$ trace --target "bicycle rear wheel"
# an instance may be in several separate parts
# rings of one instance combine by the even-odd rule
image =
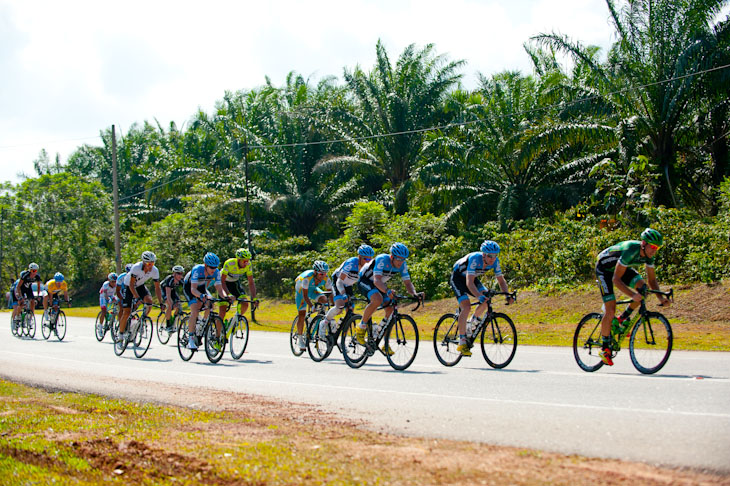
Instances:
[[[167,330],[167,321],[165,313],[161,312],[157,317],[156,326],[156,332],[159,342],[164,345],[168,343],[171,335]]]
[[[238,321],[232,324],[234,327],[231,332],[230,339],[230,352],[233,359],[237,360],[241,358],[245,351],[249,340],[249,324],[246,317],[242,315],[239,315]]]
[[[296,356],[299,356],[303,354],[304,350],[300,348],[298,340],[297,327],[298,317],[295,317],[292,323],[290,334],[290,345],[292,353]],[[304,326],[306,333],[306,320]]]
[[[51,326],[49,314],[45,311],[41,320],[41,329],[42,335],[45,340],[49,340],[52,331]]]
[[[418,350],[419,342],[419,335],[417,326],[414,320],[408,315],[398,315],[397,320],[391,322],[385,333],[385,354],[388,361],[393,368],[400,371],[407,369],[414,361]]]
[[[189,361],[192,357],[195,351],[196,350],[188,349],[187,347],[189,340],[189,334],[188,330],[189,316],[186,316],[180,323],[177,334],[178,339],[177,342],[178,353],[183,361]]]
[[[446,366],[453,366],[459,362],[462,356],[457,349],[459,344],[458,323],[456,314],[445,314],[440,318],[435,327],[433,337],[434,348],[436,356],[440,363]]]
[[[225,336],[221,334],[220,339],[216,337],[217,328],[219,323],[222,330],[222,320],[217,316],[212,316],[204,329],[204,344],[207,358],[212,363],[218,363],[221,359],[225,350]]]
[[[353,315],[348,322],[344,323],[340,339],[344,361],[352,368],[358,368],[364,365],[368,358],[366,347],[358,343],[356,337],[356,329],[360,322],[361,316],[357,315]]]
[[[631,360],[635,368],[643,374],[653,374],[660,370],[666,363],[671,353],[673,342],[673,335],[671,327],[668,321],[662,314],[654,312],[648,312],[645,316],[638,320],[632,329],[629,344]]]
[[[36,331],[36,322],[35,315],[32,311],[26,315],[26,321],[25,334],[32,339],[35,335]]]
[[[67,325],[65,313],[63,311],[59,311],[56,321],[55,330],[56,335],[59,341],[63,340],[66,334]]]
[[[495,369],[501,369],[507,366],[512,360],[516,352],[517,342],[517,336],[515,326],[511,319],[507,315],[500,313],[495,313],[490,321],[486,322],[481,334],[481,348],[483,356],[488,364]]]
[[[589,313],[582,318],[575,331],[573,341],[573,350],[575,359],[580,368],[588,372],[592,372],[598,370],[604,364],[599,355],[602,348],[601,326],[602,314],[598,313]]]
[[[12,335],[17,337],[19,333],[18,325],[17,325],[15,321],[12,317],[12,313],[11,316],[11,324],[10,322],[11,327],[11,331]]]
[[[146,316],[140,324],[135,341],[134,353],[137,358],[141,358],[145,355],[149,348],[153,337],[154,329],[151,318],[147,317]]]
[[[320,362],[328,356],[328,340],[327,338],[329,331],[326,321],[323,317],[315,317],[307,326],[307,332],[306,336],[307,348],[308,353],[311,359],[316,362]],[[324,326],[326,328],[324,337],[320,335],[320,326]]]
[[[105,324],[106,319],[107,318],[103,317],[101,310],[96,317],[95,324],[94,329],[95,327],[95,336],[97,341],[101,342],[104,338],[106,333]]]

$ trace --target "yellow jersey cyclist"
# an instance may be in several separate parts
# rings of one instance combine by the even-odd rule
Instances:
[[[11,288],[12,300],[12,319],[15,323],[20,313],[20,309],[24,303],[25,299],[29,299],[31,312],[35,312],[36,300],[32,290],[32,284],[37,283],[39,287],[42,285],[42,278],[38,275],[39,267],[38,263],[30,263],[27,270],[21,272],[18,279],[13,284]]]
[[[307,311],[313,307],[314,301],[323,303],[327,302],[327,297],[320,292],[323,291],[332,291],[332,282],[328,276],[329,267],[327,263],[320,260],[314,262],[312,269],[302,273],[295,279],[295,302],[298,312],[297,331],[299,348],[303,351],[306,349],[306,343],[304,335],[304,322]],[[332,304],[334,300],[330,292],[328,301]]]
[[[479,298],[479,304],[468,322],[470,329],[474,327],[488,307],[486,300],[486,289],[479,280],[479,276],[492,269],[503,293],[508,291],[508,285],[503,275],[499,261],[500,245],[494,241],[486,239],[480,246],[480,251],[470,253],[460,259],[454,264],[449,283],[456,297],[459,306],[458,329],[460,341],[457,349],[462,355],[467,357],[472,355],[467,343],[467,319],[471,310],[470,295]],[[507,304],[512,303],[512,297],[507,297]]]
[[[167,325],[166,330],[169,334],[177,330],[174,327],[174,317],[172,314],[174,308],[180,304],[181,300],[177,292],[177,288],[183,285],[183,280],[185,273],[184,267],[180,265],[176,265],[172,267],[172,273],[160,282],[160,286],[164,302],[162,306],[165,312]]]
[[[393,290],[388,288],[387,283],[394,275],[400,275],[405,287],[409,294],[420,299],[425,299],[424,292],[418,293],[412,283],[407,269],[406,260],[409,255],[409,250],[403,243],[397,242],[391,245],[389,254],[382,254],[378,255],[361,269],[359,273],[360,278],[358,284],[360,291],[367,297],[368,303],[363,312],[362,319],[356,330],[356,338],[360,344],[365,345],[367,325],[376,309],[382,304],[388,304],[395,294]],[[385,316],[380,324],[382,328],[393,313],[393,306],[385,308]]]
[[[58,294],[63,293],[68,306],[70,307],[70,301],[68,293],[68,286],[64,276],[62,273],[58,272],[54,274],[54,278],[50,280],[46,283],[47,293],[44,297],[43,300],[44,313],[47,312],[49,304],[53,305],[54,300],[58,299]]]
[[[660,232],[651,228],[646,228],[641,234],[641,241],[631,240],[621,242],[604,250],[599,254],[595,270],[604,304],[605,311],[601,322],[602,348],[600,355],[603,362],[609,366],[613,365],[610,346],[611,342],[610,332],[616,309],[616,298],[614,294],[614,286],[630,297],[633,301],[625,311],[618,317],[618,321],[622,322],[630,317],[631,313],[638,307],[643,297],[642,293],[646,283],[639,273],[633,267],[645,265],[648,283],[651,289],[659,290],[659,286],[654,269],[655,255],[663,243],[663,237]],[[661,306],[670,305],[670,301],[662,295],[657,294]]]
[[[250,298],[254,301],[254,311],[257,306],[256,297],[257,293],[251,266],[251,254],[249,250],[244,248],[239,248],[235,254],[235,258],[231,258],[225,261],[221,273],[221,283],[227,294],[232,295],[237,299],[241,296],[246,294],[241,292],[241,277],[247,277]],[[230,306],[228,303],[221,303],[220,308],[220,315],[221,321],[227,324],[225,318]],[[248,308],[248,302],[241,302],[241,314],[245,314]]]

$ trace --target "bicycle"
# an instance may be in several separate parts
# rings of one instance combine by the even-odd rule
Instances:
[[[634,367],[643,374],[653,374],[660,370],[667,362],[672,349],[673,335],[670,323],[661,313],[648,311],[644,299],[641,300],[635,320],[629,319],[621,323],[614,319],[611,331],[611,358],[615,357],[620,350],[623,339],[628,336],[630,356]],[[578,365],[587,372],[592,372],[601,368],[604,364],[599,355],[602,348],[601,323],[603,313],[589,313],[583,317],[577,326],[573,340],[573,346],[574,356]],[[645,298],[648,293],[663,295],[673,302],[673,288],[666,292],[649,289],[645,289],[642,294]],[[630,304],[634,300],[629,299],[616,302],[617,305]]]
[[[228,301],[223,299],[208,298],[201,309],[196,322],[195,333],[193,337],[197,346],[204,346],[207,358],[211,363],[215,363],[219,362],[223,355],[225,350],[226,338],[222,331],[220,338],[216,338],[217,323],[223,331],[223,324],[217,312],[212,309],[212,304],[216,302]],[[183,361],[190,361],[196,350],[187,348],[190,334],[189,335],[188,325],[190,316],[189,314],[184,317],[178,330],[178,352]],[[207,319],[203,317],[206,309],[211,309],[210,313]]]
[[[36,328],[35,314],[30,310],[30,301],[27,299],[23,299],[23,306],[19,314],[15,320],[11,317],[11,331],[14,336],[18,337],[29,336],[32,340],[35,336]]]
[[[340,343],[340,339],[343,329],[349,329],[350,321],[354,319],[361,319],[362,316],[354,313],[354,308],[355,302],[367,302],[367,300],[350,297],[346,305],[346,313],[339,321],[335,321],[335,328],[328,327],[322,328],[324,320],[324,314],[317,313],[314,317],[308,321],[307,326],[306,340],[308,353],[311,359],[316,362],[320,362],[325,359],[331,354],[332,350],[336,347],[342,352]],[[325,330],[322,337],[321,329]]]
[[[113,301],[110,309],[107,310],[106,317],[102,319],[102,313],[101,311],[97,314],[95,322],[95,336],[98,342],[103,341],[107,331],[110,331],[113,343],[116,341],[116,330],[114,324],[117,320],[116,318],[119,312],[118,303],[119,302]],[[116,327],[118,330],[118,323]]]
[[[492,298],[497,295],[503,295],[516,301],[516,292],[496,292],[488,290],[486,295],[487,311],[470,333],[467,328],[467,344],[470,349],[479,337],[482,354],[485,360],[492,368],[501,369],[509,365],[515,356],[517,345],[517,335],[515,326],[510,317],[503,313],[497,313],[493,311]],[[462,354],[457,349],[459,342],[458,322],[459,310],[455,313],[447,313],[440,318],[435,327],[433,337],[434,350],[439,362],[445,366],[454,366],[461,360]],[[479,305],[479,301],[471,302],[472,306]]]
[[[168,343],[171,335],[176,334],[184,318],[190,314],[182,309],[182,301],[176,301],[173,305],[173,311],[175,312],[173,319],[172,329],[168,328],[165,312],[162,312],[158,315],[156,324],[157,336],[160,343],[164,345]]]
[[[238,303],[236,307],[236,312],[227,325],[224,322],[224,328],[225,338],[230,344],[230,349],[231,357],[235,360],[240,359],[244,353],[248,343],[249,337],[249,324],[247,319],[241,311],[241,304],[245,302],[249,303],[253,306],[258,306],[258,300],[250,300],[242,296],[237,299]]]
[[[42,324],[41,328],[43,337],[47,340],[50,338],[51,332],[54,332],[58,340],[61,341],[64,339],[66,332],[66,317],[64,312],[60,308],[60,303],[59,299],[53,299],[52,303],[48,310],[44,312],[42,319]]]
[[[139,306],[140,302],[137,298],[132,300],[131,311],[127,321],[127,331],[129,338],[127,339],[124,335],[120,335],[117,330],[117,339],[114,344],[114,351],[117,356],[121,356],[124,352],[130,342],[133,344],[134,353],[137,358],[141,358],[145,355],[149,348],[152,340],[152,336],[154,331],[152,321],[148,316],[149,309],[154,305],[143,303],[142,312],[140,316]]]
[[[403,300],[419,303],[411,311],[417,310],[423,303],[423,298],[396,295],[386,304],[380,306],[377,310],[392,306],[394,311],[384,326],[373,325],[372,320],[367,324],[366,344],[364,346],[357,341],[355,334],[359,322],[356,318],[351,320],[349,326],[341,335],[341,347],[345,361],[351,368],[358,368],[364,365],[368,358],[374,354],[376,350],[381,352],[387,359],[392,368],[401,371],[407,369],[414,361],[417,353],[419,342],[419,333],[416,323],[409,315],[400,313],[398,309],[399,302]],[[385,339],[384,347],[379,347],[380,341]]]
[[[298,337],[298,315],[293,319],[290,331],[290,347],[293,354],[298,357],[302,355],[306,348],[306,345],[304,350],[299,346]],[[306,337],[307,329],[310,321],[323,310],[323,315],[325,315],[330,306],[329,302],[323,303],[315,301],[313,306],[305,316],[303,327]],[[326,295],[332,293],[329,291],[320,291],[319,294]]]

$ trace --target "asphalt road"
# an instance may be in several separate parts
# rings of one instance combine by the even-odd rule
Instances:
[[[478,351],[451,369],[442,366],[435,358],[431,342],[422,342],[415,362],[405,373],[392,370],[383,356],[377,354],[358,370],[348,368],[337,351],[321,363],[313,363],[306,354],[295,358],[289,350],[288,335],[280,333],[252,332],[247,351],[239,361],[233,361],[228,353],[218,365],[209,364],[203,353],[197,353],[190,362],[182,362],[174,345],[162,346],[155,338],[145,358],[136,360],[130,348],[121,358],[114,355],[108,334],[101,344],[93,337],[93,319],[69,318],[67,339],[43,341],[38,331],[35,340],[12,338],[4,313],[0,344],[0,376],[29,383],[138,399],[153,398],[154,382],[190,386],[192,406],[196,387],[235,391],[307,403],[350,418],[362,419],[373,429],[408,435],[474,441],[591,456],[730,472],[730,353],[673,352],[667,365],[657,375],[643,376],[632,367],[627,349],[618,354],[615,366],[591,374],[579,370],[569,348],[519,347],[515,359],[506,370],[491,370]]]

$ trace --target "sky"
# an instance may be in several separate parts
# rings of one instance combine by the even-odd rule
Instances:
[[[100,145],[99,133],[114,124],[121,136],[133,123],[158,122],[165,128],[173,121],[180,127],[200,109],[210,113],[226,91],[249,90],[264,84],[267,75],[277,87],[284,84],[287,73],[294,71],[313,80],[332,75],[341,81],[343,70],[359,66],[369,72],[374,65],[376,42],[382,40],[393,63],[408,45],[434,44],[435,52],[453,60],[466,60],[463,83],[466,88],[476,87],[476,72],[487,76],[507,69],[531,73],[531,65],[522,45],[534,34],[554,32],[566,35],[586,45],[597,45],[606,50],[615,39],[604,0],[408,0],[313,0],[205,1],[127,0],[123,2],[0,0],[0,181],[20,182],[20,173],[34,176],[33,162],[44,148],[53,161],[58,153],[63,163],[81,144]]]

